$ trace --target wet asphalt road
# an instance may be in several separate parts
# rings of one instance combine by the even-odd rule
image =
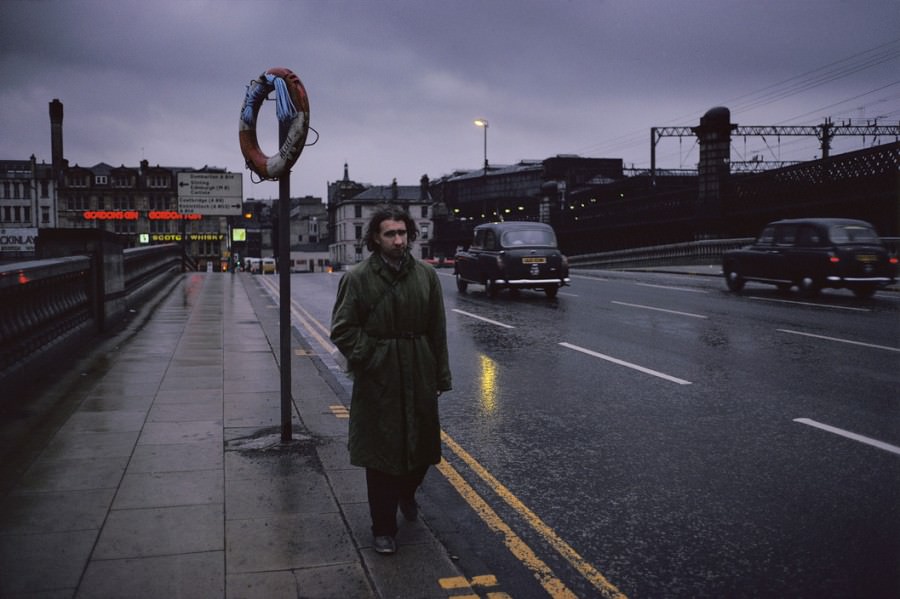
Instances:
[[[813,301],[752,284],[739,296],[727,292],[719,278],[643,273],[581,272],[555,301],[531,291],[489,299],[478,285],[459,295],[449,271],[442,271],[455,390],[442,398],[442,424],[447,435],[494,478],[487,484],[455,451],[444,450],[446,458],[514,533],[516,543],[481,519],[439,471],[431,471],[421,500],[425,517],[469,576],[496,575],[497,589],[515,598],[548,596],[534,575],[551,576],[578,597],[612,596],[616,590],[628,597],[900,597],[900,347],[900,296],[886,292],[860,301],[845,291],[827,291]],[[312,274],[292,276],[292,297],[314,317],[327,325],[339,275]],[[508,550],[519,543],[531,550],[545,570]]]

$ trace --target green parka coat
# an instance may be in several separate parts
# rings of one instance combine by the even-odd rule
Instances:
[[[442,291],[435,268],[407,256],[398,272],[387,264],[377,252],[341,277],[332,316],[331,339],[346,358],[354,380],[351,404],[348,445],[351,463],[356,466],[372,468],[392,475],[402,475],[429,464],[437,464],[442,457],[437,392],[452,389]]]

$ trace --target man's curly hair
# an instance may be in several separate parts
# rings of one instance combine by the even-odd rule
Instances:
[[[380,208],[374,213],[368,223],[365,235],[366,247],[369,251],[374,252],[380,251],[380,246],[377,240],[380,230],[381,223],[386,220],[395,220],[404,222],[407,230],[407,239],[410,244],[417,239],[418,234],[418,230],[414,221],[407,211],[397,206],[390,205]]]

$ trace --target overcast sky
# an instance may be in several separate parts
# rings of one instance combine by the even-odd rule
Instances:
[[[315,144],[306,148],[291,173],[291,196],[326,196],[326,182],[341,179],[345,160],[353,180],[374,184],[417,185],[423,173],[434,179],[458,169],[478,169],[483,163],[483,130],[472,124],[475,117],[488,119],[487,151],[490,164],[505,164],[563,154],[624,159],[626,166],[649,167],[651,126],[694,126],[710,107],[728,106],[737,125],[819,124],[826,118],[897,125],[900,120],[900,3],[896,0],[507,0],[140,0],[3,0],[0,35],[0,159],[51,159],[48,103],[56,97],[64,103],[64,154],[71,164],[137,166],[142,159],[165,166],[218,166],[244,175],[245,197],[278,197],[277,183],[253,183],[238,146],[238,117],[248,83],[272,66],[293,69],[308,90]],[[732,159],[811,159],[819,153],[815,139],[751,139],[734,139]],[[694,139],[667,138],[656,149],[659,168],[693,168],[698,158]],[[263,152],[276,152],[277,123],[271,101],[261,111],[258,127]],[[837,138],[833,153],[871,145],[872,139]]]

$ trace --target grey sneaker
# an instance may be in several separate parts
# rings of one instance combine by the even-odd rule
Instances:
[[[374,549],[378,554],[389,555],[396,553],[396,544],[394,538],[390,536],[378,536],[374,538]]]

